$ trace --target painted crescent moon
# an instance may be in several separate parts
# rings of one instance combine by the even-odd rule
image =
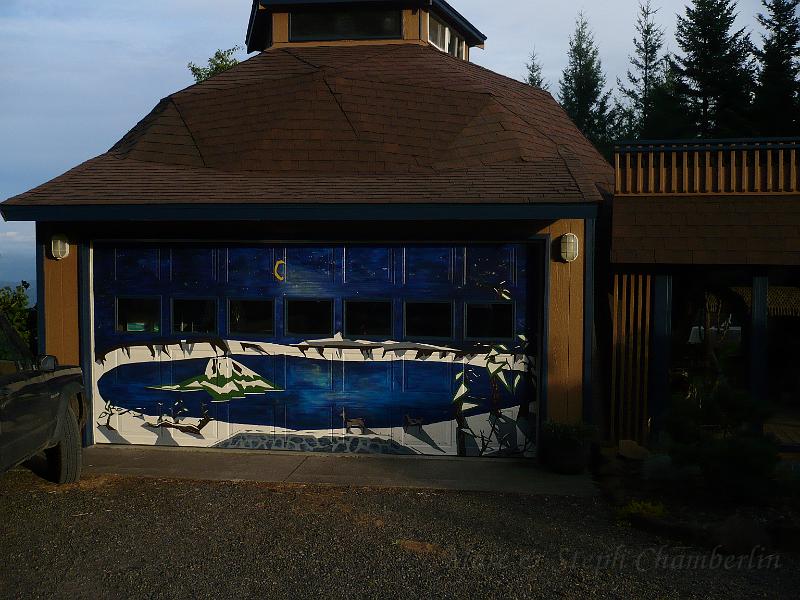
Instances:
[[[276,279],[280,281],[285,281],[285,272],[286,260],[278,260],[275,264],[273,272]],[[284,275],[280,275],[280,268],[282,265],[284,268]]]

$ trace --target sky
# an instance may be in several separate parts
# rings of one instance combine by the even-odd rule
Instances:
[[[91,0],[0,0],[0,201],[30,189],[107,150],[164,97],[193,83],[186,63],[204,63],[215,50],[243,44],[252,0],[140,0],[133,2]],[[592,26],[610,86],[625,73],[633,39],[638,0],[449,0],[452,5],[488,36],[485,50],[472,50],[472,61],[513,78],[522,79],[531,50],[536,49],[551,89],[556,91],[577,14],[582,10]],[[32,223],[0,223],[0,283],[34,277],[34,236]],[[686,0],[653,0],[661,8],[657,18],[666,30],[668,48],[675,51],[674,32],[677,12],[683,13]],[[739,0],[740,26],[752,31],[757,42],[759,35],[754,16],[760,9],[760,0]]]

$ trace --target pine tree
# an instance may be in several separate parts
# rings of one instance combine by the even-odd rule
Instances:
[[[649,126],[652,118],[654,89],[663,82],[663,60],[664,30],[656,24],[655,19],[658,9],[653,8],[650,0],[641,0],[639,6],[639,13],[636,25],[637,36],[633,40],[634,54],[628,57],[633,70],[626,71],[627,87],[619,78],[617,82],[622,99],[617,104],[616,112],[618,120],[626,138],[638,138]]]
[[[605,91],[606,78],[603,72],[598,49],[586,17],[581,13],[576,21],[576,29],[569,41],[568,64],[563,72],[559,87],[559,100],[566,112],[588,139],[603,151],[608,150],[613,115],[609,105],[611,93]]]
[[[677,139],[697,136],[695,125],[686,117],[689,112],[689,103],[685,93],[686,86],[682,82],[674,56],[669,55],[663,58],[659,66],[659,72],[652,90],[652,101],[649,118],[643,125],[640,134],[642,139]]]
[[[745,136],[752,132],[750,113],[755,81],[755,68],[752,56],[754,49],[749,36],[744,29],[732,30],[737,14],[735,0],[692,0],[692,4],[686,8],[685,16],[679,16],[675,38],[684,55],[677,58],[677,68],[686,95],[689,99],[697,135],[705,137]]]
[[[756,17],[765,31],[762,49],[755,52],[760,63],[754,113],[759,135],[765,136],[800,135],[800,19],[798,15],[799,0],[761,0],[767,12]]]
[[[527,72],[526,82],[533,87],[539,88],[545,90],[549,90],[549,83],[544,79],[543,72],[543,68],[534,49],[531,54],[530,61],[526,66]]]

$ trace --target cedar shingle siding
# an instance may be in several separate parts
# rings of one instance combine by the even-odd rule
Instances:
[[[715,196],[617,196],[614,201],[612,261],[618,263],[661,264],[800,265],[800,196],[786,195]]]

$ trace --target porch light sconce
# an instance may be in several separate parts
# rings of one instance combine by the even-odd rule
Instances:
[[[51,239],[51,245],[50,249],[52,258],[56,260],[62,260],[69,256],[70,246],[67,237],[61,234],[56,234]]]
[[[579,256],[579,238],[573,233],[565,233],[560,240],[560,253],[562,261],[569,263],[576,261]]]

